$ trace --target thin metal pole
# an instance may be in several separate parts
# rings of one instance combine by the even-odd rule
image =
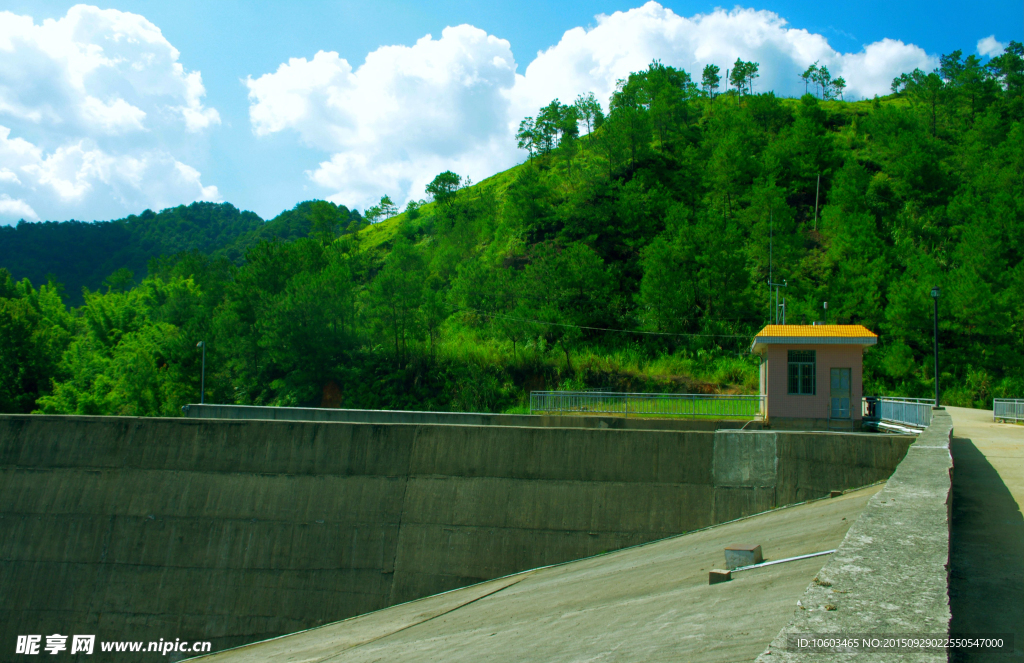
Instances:
[[[933,297],[934,301],[934,333],[933,337],[934,343],[934,372],[935,400],[934,408],[940,407],[939,367],[938,344],[938,297]]]
[[[817,182],[816,195],[815,206],[814,227],[815,232],[816,230],[816,224],[818,212],[818,205],[820,189],[820,172],[817,176]]]
[[[772,263],[773,223],[773,209],[770,209],[770,229],[769,252],[769,286],[771,287],[773,282]],[[777,311],[776,307],[773,307],[772,313],[774,313],[776,319],[775,321],[777,324]],[[769,304],[772,305],[771,289],[770,291],[769,296]]]
[[[205,400],[205,342],[202,342],[202,358],[201,381],[201,404],[204,404]]]
[[[835,553],[836,549],[823,551],[787,558],[777,560],[773,560],[731,569],[733,573],[741,571],[764,567],[792,561],[796,561]]]

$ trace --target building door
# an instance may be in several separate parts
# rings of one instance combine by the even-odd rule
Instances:
[[[851,416],[850,408],[851,400],[851,368],[830,368],[830,398],[831,400],[830,417],[834,419],[849,419]]]

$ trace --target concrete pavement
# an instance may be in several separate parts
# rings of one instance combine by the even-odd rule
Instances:
[[[442,594],[304,632],[203,657],[203,663],[358,661],[594,661],[752,661],[792,616],[797,601],[829,556],[787,563],[738,573],[731,582],[709,586],[708,570],[724,566],[724,547],[737,543],[760,543],[767,561],[836,548],[880,484],[837,497],[773,511],[693,533],[558,566],[538,569]]]
[[[959,634],[1014,633],[1014,650],[1012,654],[964,654],[952,657],[953,661],[993,660],[1024,661],[1024,520],[1021,513],[1021,505],[1024,498],[1024,426],[992,423],[992,411],[947,407],[954,423],[953,460],[953,512],[950,553],[950,585],[951,633]]]
[[[953,420],[955,437],[970,439],[997,473],[1019,507],[1024,503],[1024,426],[1005,423],[993,423],[992,418],[992,411],[953,407],[946,407]]]

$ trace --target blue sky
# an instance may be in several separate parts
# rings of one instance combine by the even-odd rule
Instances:
[[[521,160],[510,136],[520,118],[556,96],[566,102],[591,89],[605,102],[615,80],[656,57],[692,72],[708,61],[725,67],[737,57],[761,61],[762,86],[787,95],[801,91],[795,73],[816,59],[845,76],[855,97],[885,92],[893,76],[914,66],[931,67],[938,55],[958,48],[970,53],[995,47],[1023,37],[1024,13],[1019,2],[977,3],[964,12],[962,3],[867,1],[855,3],[769,2],[718,7],[712,3],[536,2],[340,2],[128,1],[72,9],[72,3],[34,0],[0,3],[0,55],[0,224],[19,220],[107,219],[198,199],[224,200],[268,218],[304,199],[327,198],[362,209],[385,193],[403,201],[423,197],[423,183],[447,167],[478,180]]]

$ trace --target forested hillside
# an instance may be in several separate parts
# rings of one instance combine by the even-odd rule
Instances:
[[[78,221],[34,223],[21,222],[15,226],[0,226],[0,267],[6,268],[16,280],[26,278],[37,284],[53,281],[63,285],[67,303],[78,306],[84,302],[82,287],[97,291],[116,270],[124,270],[117,277],[121,286],[131,285],[145,277],[148,263],[153,258],[193,251],[216,257],[224,257],[240,265],[247,250],[262,240],[277,238],[289,240],[307,235],[311,226],[310,201],[302,203],[266,222],[253,212],[237,210],[233,205],[199,202],[167,209],[157,213],[150,210],[119,220],[89,223]],[[335,205],[341,227],[355,231],[365,225],[358,213]]]
[[[986,64],[953,52],[935,73],[910,72],[893,82],[893,96],[845,103],[842,84],[814,65],[806,73],[810,93],[798,100],[751,93],[759,65],[739,61],[726,82],[709,66],[697,85],[686,72],[656,63],[620,82],[605,115],[591,96],[567,105],[556,100],[523,122],[517,139],[530,156],[524,164],[468,187],[456,173],[444,172],[400,215],[388,198],[366,214],[375,224],[361,229],[329,202],[304,203],[305,224],[278,218],[289,233],[246,230],[234,244],[245,258],[206,248],[151,262],[148,276],[132,288],[116,278],[71,311],[62,306],[58,287],[0,278],[0,410],[177,416],[180,405],[199,400],[201,351],[196,342],[206,341],[206,399],[211,402],[500,411],[523,409],[530,389],[567,388],[661,391],[756,391],[756,361],[748,355],[751,335],[778,313],[767,280],[783,283],[788,323],[824,320],[835,323],[862,323],[882,336],[866,356],[866,392],[926,397],[931,391],[932,285],[942,287],[940,332],[945,403],[982,406],[998,395],[1024,397],[1024,47],[1014,42],[1005,54]]]

